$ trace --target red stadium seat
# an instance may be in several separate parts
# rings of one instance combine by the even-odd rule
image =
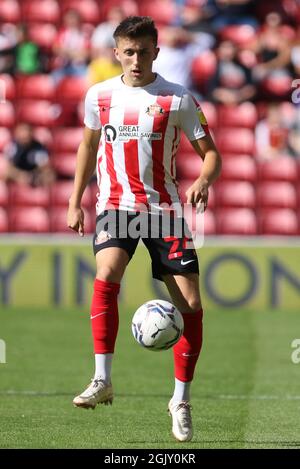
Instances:
[[[233,208],[231,209],[222,209],[218,210],[216,215],[218,230],[218,234],[231,235],[257,235],[257,222],[255,212],[254,210],[246,208]]]
[[[0,102],[1,104],[1,100],[14,100],[16,95],[16,90],[15,83],[13,77],[8,74],[0,74]]]
[[[48,212],[45,208],[39,207],[18,207],[20,208],[15,208],[10,211],[10,221],[11,231],[21,232],[42,233],[46,233],[50,231],[50,223],[49,219]]]
[[[230,127],[239,127],[254,128],[257,122],[257,112],[256,108],[254,104],[250,102],[245,102],[238,105],[229,106],[219,105],[218,108],[218,120],[219,126]]]
[[[8,218],[7,213],[1,206],[0,209],[0,232],[3,233],[8,232],[9,230],[9,222]]]
[[[259,207],[264,208],[268,208],[272,207],[277,208],[286,208],[297,209],[297,194],[294,185],[288,182],[268,182],[260,183],[257,189],[257,202]]]
[[[245,128],[228,127],[226,128],[219,128],[216,132],[216,140],[218,148],[221,153],[229,153],[246,154],[253,155],[255,148],[255,140],[253,132],[249,129]]]
[[[46,74],[37,74],[30,76],[22,76],[18,77],[17,82],[17,93],[19,99],[33,99],[46,100],[53,101],[55,97],[55,84],[51,76]]]
[[[238,180],[243,181],[256,182],[257,178],[257,172],[256,161],[250,156],[244,155],[232,157],[228,156],[223,158],[221,176],[222,180]]]
[[[34,23],[28,25],[28,29],[29,37],[32,41],[37,43],[41,47],[49,51],[51,51],[56,38],[57,32],[56,28],[53,24],[45,23],[46,24],[40,23]]]
[[[58,4],[56,0],[22,0],[22,8],[23,20],[26,22],[35,22],[39,23],[43,22],[47,23],[52,23],[56,24],[60,22],[60,9]]]
[[[0,14],[0,22],[15,23],[19,23],[21,20],[21,14],[19,2],[16,0],[3,0],[1,1]]]
[[[14,108],[11,102],[7,101],[4,103],[0,103],[0,126],[7,127],[13,127],[15,124],[15,115]]]
[[[260,212],[259,219],[260,234],[271,235],[292,235],[296,236],[299,232],[299,226],[297,217],[296,212],[290,209],[282,208],[284,209],[278,208],[280,209],[274,209],[264,210]]]
[[[45,188],[41,187],[33,187],[24,185],[14,184],[10,187],[11,205],[15,207],[21,206],[20,207],[26,206],[48,207],[50,202],[49,190]]]
[[[0,179],[4,179],[6,175],[7,171],[7,161],[4,155],[0,154]]]
[[[3,150],[11,140],[11,134],[9,130],[3,127],[0,127],[0,151],[4,151]]]
[[[204,214],[204,231],[205,235],[215,235],[217,231],[217,226],[216,219],[214,214],[211,210],[207,209]]]
[[[51,222],[51,232],[59,232],[68,233],[74,236],[74,231],[67,227],[67,207],[56,207],[51,210],[50,216]],[[94,232],[95,228],[95,222],[92,217],[89,211],[84,211],[84,225],[85,233],[90,233]]]
[[[62,206],[66,207],[69,203],[69,199],[72,193],[73,189],[73,181],[57,181],[51,188],[51,204],[53,209],[57,206]],[[88,185],[83,194],[82,203],[84,207],[92,207],[92,200],[91,189]]]
[[[232,182],[226,181],[228,182],[222,182],[218,184],[216,190],[218,207],[242,207],[255,209],[256,205],[256,195],[254,186],[249,182],[236,182],[238,181]]]
[[[73,178],[75,173],[76,163],[76,156],[75,152],[73,153],[59,153],[52,155],[51,160],[52,165],[54,168],[57,174],[62,177]]]
[[[286,157],[282,157],[268,161],[258,162],[258,173],[261,180],[285,181],[297,183],[298,179],[298,165],[297,161],[292,158],[288,156]]]
[[[201,102],[201,107],[204,114],[206,118],[209,128],[215,128],[217,125],[217,113],[216,106],[212,103],[205,101],[203,102]]]
[[[67,127],[63,128],[55,128],[53,131],[53,148],[56,153],[72,153],[76,154],[79,145],[82,139],[83,135],[83,131],[82,127]]]
[[[70,9],[78,11],[80,14],[82,21],[88,23],[95,24],[95,25],[99,23],[101,18],[100,15],[100,8],[96,0],[83,0],[85,1],[77,0],[64,0],[62,5],[62,9],[63,13]]]
[[[178,177],[185,179],[195,179],[200,176],[201,168],[203,163],[201,157],[195,153],[182,153],[178,154],[177,159],[177,171]]]
[[[193,60],[191,68],[192,79],[195,85],[199,88],[203,88],[207,83],[211,77],[215,74],[217,62],[215,54],[211,51],[205,51],[200,55]]]
[[[221,29],[220,34],[222,40],[228,40],[233,42],[241,47],[246,46],[252,42],[255,37],[256,33],[255,29],[251,26],[246,24],[240,25],[230,25],[225,27]]]
[[[18,102],[17,109],[17,116],[18,120],[38,126],[52,127],[55,124],[56,114],[55,106],[51,102],[43,100],[22,100]]]
[[[44,127],[35,127],[33,131],[34,137],[48,149],[52,148],[53,144],[53,139],[51,131],[48,128]]]
[[[0,206],[2,207],[6,206],[5,207],[9,204],[9,191],[6,183],[0,180]]]
[[[155,0],[148,2],[143,2],[139,5],[140,9],[140,14],[143,16],[151,16],[157,24],[161,26],[164,25],[171,25],[175,21],[177,13],[176,6],[173,1],[167,0]]]
[[[86,78],[78,77],[64,77],[59,83],[56,90],[56,98],[58,102],[75,101],[77,103],[83,99],[87,90],[88,84]]]
[[[285,98],[287,99],[291,92],[292,86],[292,81],[293,81],[291,77],[286,75],[271,75],[262,81],[260,86],[262,90],[267,96],[272,97]]]

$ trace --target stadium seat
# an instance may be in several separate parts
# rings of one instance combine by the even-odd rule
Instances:
[[[44,100],[20,100],[17,105],[17,116],[18,120],[34,125],[39,126],[51,127],[55,124],[56,114],[55,106],[51,102]]]
[[[0,152],[3,151],[3,150],[11,140],[11,134],[9,130],[3,127],[0,127]]]
[[[298,164],[296,160],[289,156],[286,156],[267,161],[258,162],[258,171],[259,179],[262,180],[285,181],[297,183],[298,179]]]
[[[51,131],[46,127],[34,127],[33,133],[35,138],[41,143],[48,149],[52,148],[53,144],[53,139]]]
[[[50,215],[51,225],[51,232],[68,233],[74,236],[74,231],[67,227],[67,207],[56,207],[51,209]],[[85,233],[90,233],[94,232],[95,226],[95,222],[91,215],[89,211],[85,210],[84,215],[85,213],[84,222]]]
[[[212,210],[208,209],[207,209],[204,214],[204,231],[205,235],[215,235],[217,231],[217,225],[215,216]]]
[[[17,0],[3,0],[1,1],[0,14],[0,22],[7,23],[19,23],[21,20],[21,11],[19,3]]]
[[[264,210],[260,211],[259,218],[259,226],[260,234],[267,235],[282,235],[295,236],[299,234],[299,225],[297,217],[296,212],[290,209],[282,208],[274,209]]]
[[[64,128],[55,128],[53,131],[53,149],[55,153],[72,153],[76,154],[79,145],[82,139],[83,135],[83,131],[82,127],[68,127]]]
[[[176,166],[177,170],[177,174],[180,179],[195,179],[200,176],[201,168],[203,163],[201,157],[195,153],[182,153],[178,154]]]
[[[221,153],[244,154],[242,153],[252,155],[255,149],[255,142],[254,133],[249,129],[245,128],[227,127],[222,127],[217,130],[215,135],[218,148]]]
[[[76,163],[76,154],[75,152],[73,153],[58,153],[51,156],[51,163],[55,170],[58,176],[62,177],[73,178],[75,173]]]
[[[15,115],[14,108],[11,102],[7,101],[4,103],[0,103],[0,126],[7,127],[14,127],[15,123]]]
[[[86,79],[81,77],[64,77],[59,83],[56,89],[56,100],[61,103],[63,102],[72,101],[78,105],[78,102],[83,99],[87,90],[88,83]]]
[[[0,180],[0,206],[2,207],[4,207],[8,206],[9,202],[9,192],[7,184],[3,181]]]
[[[11,229],[13,231],[19,232],[38,233],[46,233],[50,231],[50,223],[47,209],[40,207],[21,207],[17,208],[11,209],[9,216]]]
[[[5,177],[7,166],[7,161],[4,155],[0,153],[0,179],[4,179]]]
[[[214,74],[216,70],[216,66],[217,62],[215,54],[211,51],[205,51],[193,60],[191,68],[192,79],[194,83],[197,88],[203,89],[209,80]]]
[[[217,125],[217,111],[216,107],[213,103],[206,101],[202,102],[201,103],[201,107],[204,114],[206,118],[209,128],[215,128]]]
[[[191,143],[184,133],[182,131],[178,150],[178,155],[182,153],[191,153],[194,151],[193,147]]]
[[[95,25],[99,23],[101,18],[100,17],[100,7],[97,3],[102,3],[94,0],[83,0],[85,1],[77,0],[64,0],[62,3],[62,13],[70,9],[78,11],[80,14],[82,21],[86,23],[90,23]]]
[[[38,44],[39,46],[47,51],[51,51],[56,38],[57,32],[56,28],[53,24],[45,23],[35,23],[31,24],[28,24],[28,28],[29,38],[34,42]]]
[[[255,29],[251,25],[243,24],[241,25],[231,25],[223,27],[220,31],[220,36],[222,41],[228,40],[233,42],[240,47],[244,47],[250,44],[254,40],[256,33]]]
[[[216,214],[218,234],[227,235],[257,235],[257,222],[255,212],[254,210],[247,208],[233,208],[231,209],[219,209]]]
[[[26,22],[48,23],[52,23],[56,24],[60,22],[60,9],[58,4],[56,0],[22,0],[22,10],[23,20]]]
[[[8,232],[9,230],[9,222],[6,210],[4,208],[0,207],[0,232],[3,233]]]
[[[222,180],[236,180],[252,182],[256,182],[257,178],[257,170],[256,161],[250,156],[244,155],[239,156],[229,156],[223,158],[221,176]]]
[[[15,99],[16,93],[15,81],[11,75],[3,73],[4,74],[0,74],[0,102],[1,104],[1,100],[7,100],[11,101]]]
[[[19,76],[16,83],[17,85],[17,91],[18,99],[33,99],[46,100],[53,101],[55,97],[55,84],[51,76],[46,74],[37,74],[30,76]]]
[[[263,93],[268,97],[279,98],[283,98],[287,99],[291,93],[292,85],[292,77],[285,75],[271,75],[265,79],[261,82],[260,87]]]
[[[59,207],[64,207],[68,206],[70,197],[72,193],[73,189],[73,181],[56,181],[50,190],[51,196],[51,204],[52,208]],[[83,193],[82,203],[84,207],[91,207],[92,203],[92,198],[91,189],[88,185]]]
[[[45,188],[41,187],[33,187],[24,185],[14,184],[10,188],[10,194],[11,206],[18,207],[34,206],[39,207],[43,207],[47,208],[50,204],[50,199],[49,190]]]
[[[254,128],[257,122],[257,112],[256,108],[254,104],[250,102],[245,102],[238,105],[227,106],[221,105],[218,106],[218,125],[226,127],[239,127]]]
[[[242,207],[255,209],[256,205],[256,195],[254,186],[250,182],[242,181],[226,181],[218,184],[216,188],[217,203],[219,208],[224,207]]]
[[[260,208],[266,208],[270,207],[279,208],[284,208],[297,209],[297,194],[294,185],[288,182],[271,182],[267,181],[259,184],[257,188],[257,203]]]

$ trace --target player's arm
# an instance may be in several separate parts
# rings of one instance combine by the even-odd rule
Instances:
[[[203,160],[203,164],[201,169],[201,173],[186,193],[187,197],[187,203],[197,204],[199,208],[203,203],[203,209],[206,209],[208,201],[208,187],[217,179],[221,172],[222,163],[220,155],[210,135],[208,135],[196,140],[190,142],[197,153]]]
[[[73,191],[69,201],[69,207],[67,217],[67,221],[68,227],[78,232],[80,236],[84,236],[84,214],[81,208],[81,200],[85,189],[89,181],[95,170],[96,164],[96,160],[101,130],[93,130],[87,127],[84,128],[83,139],[79,146],[77,154],[76,166]]]

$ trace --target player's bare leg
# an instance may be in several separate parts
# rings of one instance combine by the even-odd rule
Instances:
[[[73,399],[73,403],[76,407],[89,408],[94,409],[98,403],[111,404],[113,400],[113,391],[111,383],[111,371],[115,340],[117,335],[118,325],[117,295],[119,290],[119,286],[127,265],[129,257],[125,250],[117,247],[111,247],[99,251],[96,255],[96,263],[97,269],[91,311],[91,319],[94,342],[95,360],[95,373],[91,383],[83,393]]]
[[[170,275],[164,276],[164,280],[171,296],[174,304],[183,314],[184,322],[184,333],[180,340],[173,348],[174,355],[175,375],[175,386],[173,395],[168,405],[169,414],[172,416],[172,432],[175,438],[179,441],[188,441],[192,439],[193,433],[190,399],[190,388],[195,368],[201,348],[202,342],[202,309],[199,285],[199,278],[198,274],[186,274],[184,275]]]

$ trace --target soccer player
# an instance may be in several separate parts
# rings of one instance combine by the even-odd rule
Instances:
[[[96,167],[99,187],[97,206],[97,225],[93,243],[97,270],[91,307],[91,320],[95,357],[95,375],[87,389],[73,399],[73,404],[78,407],[93,408],[99,403],[111,404],[113,397],[111,371],[114,348],[118,327],[118,309],[117,298],[122,278],[127,265],[134,253],[139,239],[128,234],[124,238],[124,218],[128,224],[142,211],[157,216],[179,203],[174,165],[181,129],[185,133],[204,162],[199,176],[187,191],[187,201],[194,205],[202,204],[206,208],[208,197],[208,188],[218,177],[221,167],[220,156],[209,134],[200,106],[191,94],[180,85],[166,81],[163,77],[152,72],[152,65],[159,52],[157,45],[157,31],[154,23],[150,17],[128,17],[121,22],[114,32],[116,58],[120,61],[123,71],[122,75],[92,86],[87,93],[85,103],[84,135],[78,150],[73,193],[70,198],[67,222],[70,228],[84,236],[84,216],[81,206],[81,199],[85,188]],[[141,236],[151,256],[153,277],[164,281],[174,304],[184,316],[184,334],[174,348],[175,388],[168,407],[172,420],[172,433],[178,441],[190,441],[193,434],[190,399],[190,388],[202,343],[202,308],[199,289],[199,271],[196,250],[187,248],[187,237],[175,238],[171,226],[171,236],[160,235],[152,238]],[[111,224],[100,224],[109,214],[116,216]],[[117,228],[116,233],[111,233],[112,228]],[[176,214],[172,220],[176,225]]]

